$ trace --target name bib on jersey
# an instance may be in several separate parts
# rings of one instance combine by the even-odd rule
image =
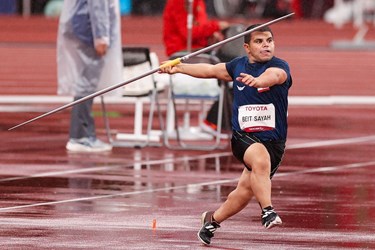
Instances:
[[[265,104],[259,105],[244,105],[239,107],[238,112],[238,119],[241,130],[248,132],[257,132],[269,130],[273,130],[275,127],[275,108],[273,104],[269,104],[263,105]]]

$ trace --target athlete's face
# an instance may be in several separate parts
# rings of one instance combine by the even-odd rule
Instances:
[[[252,62],[264,62],[268,61],[272,58],[274,54],[275,46],[273,38],[272,33],[267,31],[265,32],[260,32],[256,31],[251,34],[251,38],[249,43],[244,43],[244,47],[249,57],[251,63]]]

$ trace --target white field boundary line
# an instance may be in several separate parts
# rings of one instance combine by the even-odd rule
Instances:
[[[315,168],[310,169],[300,170],[288,173],[279,173],[274,177],[281,177],[293,175],[311,173],[315,173],[330,172],[345,169],[360,168],[362,167],[375,166],[375,161],[370,161],[368,162],[361,162],[348,164],[335,166],[331,166]]]
[[[192,157],[186,156],[177,158],[163,159],[159,160],[141,161],[135,161],[130,164],[126,165],[116,165],[96,167],[75,169],[69,170],[59,171],[40,173],[32,175],[13,177],[0,179],[0,183],[3,182],[36,178],[44,177],[59,176],[73,174],[78,174],[94,172],[99,172],[108,170],[112,170],[116,168],[132,168],[136,165],[150,165],[171,164],[185,161],[205,159],[210,158],[214,158],[227,157],[233,154],[230,152],[224,152],[218,153],[206,154]],[[351,138],[331,140],[302,143],[293,144],[286,147],[287,150],[296,149],[309,148],[340,145],[348,144],[361,143],[375,140],[375,135],[370,136],[358,137]]]
[[[375,135],[369,135],[371,136],[356,137],[352,138],[338,139],[322,141],[309,142],[305,143],[301,143],[289,145],[285,148],[288,149],[294,149],[311,148],[318,147],[331,146],[347,144],[362,143],[371,141],[372,143],[375,139]]]
[[[358,105],[375,104],[375,96],[290,96],[288,100],[290,105],[323,105]]]
[[[341,105],[348,104],[352,105],[375,104],[375,96],[289,96],[289,105]],[[73,101],[73,98],[69,96],[45,95],[0,95],[0,104],[11,104],[15,105],[32,104],[65,104]],[[122,97],[116,96],[105,96],[104,99],[107,104],[124,104],[128,103],[130,104],[140,100],[145,103],[150,103],[150,98],[147,96],[143,96],[139,97],[131,96]],[[97,97],[94,100],[95,103],[99,103],[101,99]]]
[[[140,194],[151,193],[162,191],[166,191],[211,185],[216,185],[237,182],[239,178],[222,180],[210,182],[195,183],[179,186],[163,188],[143,190],[130,192],[124,192],[116,194],[87,197],[50,202],[36,203],[32,204],[9,207],[0,208],[0,212],[6,212],[11,210],[25,208],[41,206],[83,201],[93,200],[123,196],[127,196]],[[375,165],[375,161],[348,164],[337,166],[331,166],[308,169],[286,173],[279,173],[274,178],[301,174],[319,172],[327,172],[345,169],[365,167]],[[338,145],[350,143],[370,141],[375,136],[369,136],[367,137],[360,137],[360,140],[355,140],[359,138],[323,141],[308,145],[304,144],[297,144],[289,146],[289,149],[303,148],[303,145],[309,148],[314,147]],[[18,179],[24,179],[48,176],[62,175],[72,173],[80,173],[108,169],[112,167],[102,167],[98,168],[93,168],[78,170],[43,173],[25,177],[7,178],[0,181],[6,181]],[[191,159],[202,159],[212,157],[222,157],[232,155],[228,151],[227,153],[211,154],[202,155],[197,157],[183,157],[176,159],[167,159],[152,161],[140,162],[140,164],[148,164],[152,163],[157,164],[172,163],[176,163],[176,161],[183,161]],[[129,168],[133,166],[125,166]],[[114,167],[120,167],[119,165]]]
[[[42,173],[31,175],[15,177],[6,178],[0,179],[0,183],[3,182],[28,179],[44,177],[59,176],[73,174],[78,174],[94,172],[102,172],[108,170],[112,170],[118,168],[134,168],[134,165],[151,165],[172,164],[178,162],[211,158],[218,157],[226,157],[232,154],[228,152],[224,152],[220,153],[207,154],[198,156],[190,157],[186,156],[177,158],[163,159],[159,160],[139,161],[135,161],[130,163],[126,165],[116,165],[97,167],[86,168],[58,171]],[[15,168],[16,166],[11,165]]]
[[[68,103],[74,101],[73,97],[69,96],[47,95],[2,95],[0,98],[0,104],[17,104],[21,105],[26,104],[63,104]],[[128,96],[124,97],[114,96],[104,96],[105,103],[112,104],[132,103],[137,100],[141,100],[149,103],[150,101],[148,96],[142,96],[138,97]],[[93,99],[95,103],[100,103],[100,98],[97,97]]]
[[[135,161],[128,165],[116,165],[108,166],[77,169],[70,170],[49,172],[17,177],[13,177],[0,179],[0,182],[3,182],[19,180],[44,177],[56,176],[72,174],[76,174],[94,172],[104,171],[113,169],[118,168],[132,168],[136,165],[149,165],[164,164],[180,162],[188,160],[195,160],[211,158],[227,157],[233,154],[230,152],[223,152],[221,153],[205,154],[203,155],[191,157],[186,156],[178,158],[174,158],[158,160],[146,161]],[[371,136],[367,136],[341,139],[320,141],[287,145],[287,150],[294,149],[310,148],[328,146],[342,145],[346,144],[361,143],[375,140],[375,135]]]
[[[139,194],[154,193],[163,191],[167,191],[199,187],[204,186],[225,184],[229,183],[238,182],[239,178],[234,179],[220,180],[216,181],[196,183],[178,186],[153,189],[142,190],[130,192],[124,192],[116,194],[94,196],[90,197],[86,197],[49,202],[36,203],[32,204],[15,206],[11,207],[0,208],[0,212],[6,212],[10,210],[42,206],[51,205],[61,204],[73,202],[77,202],[94,200],[108,198],[137,195]],[[369,162],[355,163],[343,165],[323,167],[285,173],[280,173],[276,176],[280,177],[291,176],[300,174],[311,173],[328,172],[333,171],[353,168],[357,168],[371,166],[375,165],[375,161],[371,161]]]

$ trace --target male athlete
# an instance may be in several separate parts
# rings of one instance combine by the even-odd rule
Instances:
[[[288,91],[292,84],[292,79],[288,63],[274,56],[275,45],[273,33],[267,25],[244,36],[244,46],[247,56],[236,58],[227,63],[220,63],[215,65],[207,64],[189,64],[183,63],[173,66],[162,68],[161,72],[172,74],[181,73],[202,78],[217,78],[228,82],[233,81],[233,92],[234,90],[232,125],[233,133],[231,143],[233,155],[245,165],[236,188],[228,195],[227,199],[217,210],[204,212],[202,216],[202,227],[198,233],[198,237],[204,244],[209,245],[216,229],[220,227],[220,223],[239,212],[247,206],[254,195],[261,208],[261,217],[262,225],[268,229],[282,224],[282,220],[274,210],[271,200],[271,179],[279,167],[284,153],[287,134]],[[250,30],[260,25],[256,24],[246,28]]]

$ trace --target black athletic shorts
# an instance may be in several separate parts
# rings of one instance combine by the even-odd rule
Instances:
[[[286,140],[270,141],[262,141],[250,133],[247,132],[233,131],[231,142],[231,146],[233,154],[238,160],[242,162],[249,171],[251,171],[251,168],[245,164],[243,159],[245,152],[249,146],[255,143],[259,143],[263,144],[266,148],[270,156],[271,162],[271,170],[270,179],[275,174],[280,164],[284,154],[285,150],[285,146]]]

